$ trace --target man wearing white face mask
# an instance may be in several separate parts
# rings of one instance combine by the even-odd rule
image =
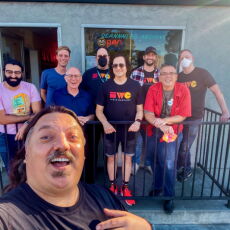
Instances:
[[[186,83],[189,88],[191,95],[192,112],[192,116],[186,119],[186,121],[196,121],[199,123],[202,119],[204,111],[205,101],[205,97],[208,87],[215,96],[222,112],[220,120],[224,122],[228,121],[230,115],[222,93],[219,87],[212,76],[207,70],[194,66],[194,58],[191,51],[187,49],[185,49],[180,52],[179,57],[179,69],[183,71],[179,73],[178,81]],[[183,139],[181,143],[178,158],[178,169],[177,179],[181,182],[187,180],[192,174],[190,157],[191,159],[190,149],[195,139],[198,132],[199,125],[197,123],[192,125],[184,125],[183,134]]]

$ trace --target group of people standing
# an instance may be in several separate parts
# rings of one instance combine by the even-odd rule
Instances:
[[[110,189],[113,193],[125,196],[127,205],[135,205],[135,200],[127,198],[133,196],[128,186],[132,169],[136,173],[140,165],[142,149],[146,148],[145,164],[146,168],[153,173],[152,189],[149,195],[156,196],[162,195],[173,198],[176,177],[178,181],[183,181],[192,175],[190,149],[198,132],[199,124],[203,116],[206,92],[208,88],[213,92],[222,111],[221,121],[227,121],[230,115],[223,96],[213,77],[206,70],[194,66],[194,58],[190,50],[182,50],[179,55],[179,61],[178,65],[181,70],[178,76],[176,67],[167,63],[158,69],[158,57],[157,50],[153,47],[147,47],[143,56],[144,64],[131,72],[131,66],[126,56],[122,54],[117,54],[111,57],[105,48],[98,48],[96,55],[97,66],[85,71],[83,76],[78,68],[73,67],[67,68],[71,52],[67,46],[62,46],[57,49],[56,57],[58,65],[54,68],[43,71],[41,78],[41,96],[46,106],[55,105],[63,106],[75,112],[83,128],[86,139],[85,153],[86,157],[85,166],[86,181],[90,183],[94,182],[99,143],[101,134],[104,133],[104,152],[107,158],[107,169],[110,182]],[[7,150],[6,145],[1,144],[1,155],[6,167],[10,172],[9,162],[14,156],[16,140],[20,140],[31,118],[42,109],[40,96],[33,84],[22,81],[23,67],[20,63],[11,59],[4,67],[4,81],[0,85],[0,118],[1,122],[0,143],[8,143],[9,151],[9,160],[6,154]],[[122,184],[119,188],[117,181],[117,155],[119,143],[122,147]],[[174,208],[173,199],[164,201],[164,210],[168,213],[172,213]],[[98,119],[102,125],[87,125],[87,121]],[[178,124],[185,120],[196,121],[191,125]],[[17,132],[14,124],[24,122],[23,126],[19,124]],[[141,124],[144,119],[149,123],[146,125]],[[121,123],[128,120],[129,124]]]

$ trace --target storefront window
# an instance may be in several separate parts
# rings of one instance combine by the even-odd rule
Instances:
[[[142,58],[144,51],[148,46],[152,46],[156,48],[159,56],[159,64],[167,63],[176,66],[178,58],[178,54],[181,49],[182,39],[182,29],[128,29],[100,28],[85,28],[85,70],[95,66],[95,60],[96,50],[101,47],[106,47],[109,51],[110,55],[118,51],[122,51],[126,55],[128,56],[133,68],[135,68],[143,64],[143,60]]]

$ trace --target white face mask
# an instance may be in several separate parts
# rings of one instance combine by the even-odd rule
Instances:
[[[192,60],[187,58],[183,58],[180,64],[180,65],[182,68],[186,68],[190,66],[192,62]]]

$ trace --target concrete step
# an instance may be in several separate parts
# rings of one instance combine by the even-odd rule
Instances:
[[[163,202],[158,200],[137,200],[137,204],[132,207],[127,207],[129,211],[133,213],[141,216],[145,218],[155,225],[155,224],[160,225],[189,225],[195,225],[199,224],[203,225],[214,224],[230,224],[230,209],[226,208],[227,201],[217,201],[205,200],[201,201],[197,200],[190,201],[184,200],[175,200],[175,208],[174,212],[170,215],[166,214],[163,210],[162,205]]]

